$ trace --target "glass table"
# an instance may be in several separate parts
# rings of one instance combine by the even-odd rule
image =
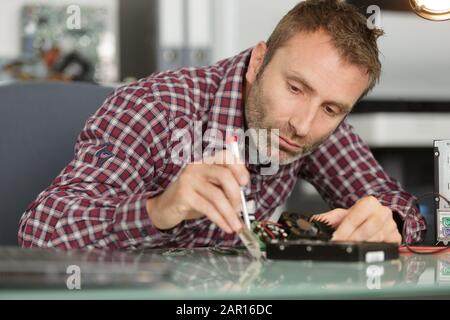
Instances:
[[[34,250],[32,256],[41,257],[47,255],[45,259],[26,258],[35,262],[31,269],[20,267],[28,264],[21,257],[24,253],[29,255],[30,249],[10,249],[16,256],[5,258],[0,256],[0,299],[296,299],[427,298],[450,298],[450,254],[432,255],[401,254],[399,259],[374,264],[347,262],[343,263],[309,261],[253,260],[241,249],[204,248],[186,249],[156,249],[134,252],[107,252],[94,250],[86,253],[56,252],[49,250]],[[75,275],[68,266],[77,266],[80,275],[79,290],[69,285]],[[15,272],[11,272],[11,263],[16,263]]]

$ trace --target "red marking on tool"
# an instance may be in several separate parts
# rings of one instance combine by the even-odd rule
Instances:
[[[233,143],[238,141],[238,137],[236,136],[230,136],[226,139],[226,143],[229,144]]]

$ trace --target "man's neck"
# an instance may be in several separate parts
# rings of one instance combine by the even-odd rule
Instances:
[[[246,108],[249,94],[251,87],[251,85],[249,84],[245,78],[245,74],[242,83],[242,114],[244,127],[244,131],[248,129],[248,125],[246,117]]]

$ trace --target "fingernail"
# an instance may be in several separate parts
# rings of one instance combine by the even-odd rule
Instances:
[[[249,180],[248,176],[241,176],[240,179],[240,184],[243,186],[247,185],[247,184]]]
[[[234,230],[235,232],[239,232],[241,230],[242,226],[242,225],[239,221],[235,221],[233,224]]]

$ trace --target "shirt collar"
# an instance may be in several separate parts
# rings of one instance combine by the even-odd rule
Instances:
[[[223,77],[215,94],[214,102],[210,109],[210,113],[208,117],[208,128],[215,130],[220,130],[224,135],[227,130],[244,129],[244,109],[243,88],[245,76],[248,66],[252,49],[250,48],[229,59],[220,61],[218,65],[223,71]]]
[[[225,147],[224,140],[228,135],[232,135],[236,132],[245,130],[244,99],[244,82],[250,59],[253,48],[250,48],[229,59],[223,60],[216,65],[223,70],[223,77],[215,94],[214,102],[209,111],[207,128],[208,134],[204,135],[203,141],[211,150],[217,150]],[[246,165],[249,171],[253,173],[259,174],[264,165],[256,164],[251,164],[246,161]]]
[[[222,77],[217,90],[216,90],[212,105],[209,109],[206,134],[203,137],[203,142],[208,148],[216,150],[224,147],[224,140],[227,135],[233,135],[240,130],[245,130],[244,109],[243,85],[250,58],[252,47],[246,50],[231,58],[220,61],[216,64]]]

